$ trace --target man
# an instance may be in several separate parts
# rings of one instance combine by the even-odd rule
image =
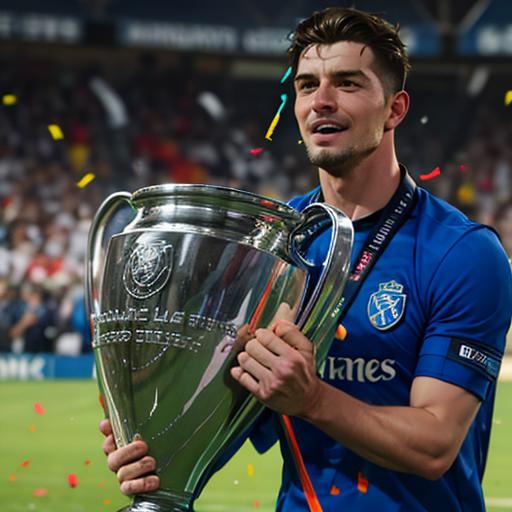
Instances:
[[[332,8],[315,14],[298,25],[289,51],[296,89],[295,113],[309,158],[319,169],[320,187],[290,203],[298,209],[322,200],[340,208],[354,221],[355,239],[350,285],[352,302],[341,319],[349,334],[344,341],[335,340],[324,365],[316,372],[311,344],[293,324],[280,322],[268,329],[259,329],[238,356],[239,365],[231,370],[232,376],[272,410],[289,416],[305,463],[300,480],[286,446],[282,444],[285,470],[276,509],[283,511],[310,510],[312,492],[301,485],[309,478],[323,510],[385,511],[476,511],[485,509],[481,486],[489,438],[495,385],[511,315],[512,288],[509,264],[495,234],[413,184],[397,161],[393,133],[408,111],[409,97],[403,87],[409,66],[405,49],[395,29],[378,17],[354,9]],[[100,427],[107,437],[104,447],[111,469],[117,472],[123,493],[139,493],[157,488],[158,478],[149,474],[156,466],[142,440],[116,451],[106,420]],[[252,436],[257,449],[264,450],[274,439],[267,424]],[[327,243],[321,236],[311,244],[309,257],[322,262]]]

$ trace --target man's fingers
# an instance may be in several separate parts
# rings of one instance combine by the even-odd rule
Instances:
[[[245,352],[264,366],[268,368],[273,368],[277,364],[278,358],[274,353],[269,350],[264,346],[256,339],[252,339],[246,344],[245,348]]]
[[[138,479],[139,478],[148,475],[156,470],[156,460],[152,457],[146,456],[141,459],[136,461],[129,464],[124,465],[118,470],[117,475],[119,482],[122,483],[126,481]]]
[[[255,380],[260,381],[265,378],[270,377],[271,371],[267,367],[263,365],[257,360],[253,358],[246,352],[241,352],[237,358],[241,368],[250,374]]]
[[[140,493],[154,491],[158,489],[160,484],[160,480],[158,476],[154,475],[145,476],[145,477],[127,481],[121,483],[120,488],[121,492],[125,495],[142,494]]]
[[[140,440],[131,443],[110,453],[108,456],[108,466],[111,471],[117,473],[120,468],[125,465],[141,459],[148,452],[148,446],[144,441]]]
[[[312,344],[310,340],[301,332],[297,326],[290,322],[282,320],[278,320],[273,327],[273,332],[290,346],[299,350],[310,350]]]
[[[249,373],[245,371],[240,367],[232,367],[230,371],[232,376],[236,380],[244,387],[253,394],[258,392],[259,388],[259,384]]]
[[[103,444],[102,448],[104,453],[108,456],[113,452],[116,450],[116,445],[112,434],[107,436]]]
[[[112,434],[112,429],[110,421],[106,418],[100,422],[99,427],[100,430],[102,434],[106,437]]]
[[[283,341],[278,335],[274,334],[271,330],[267,329],[260,328],[255,333],[257,341],[266,349],[272,353],[276,356],[280,356],[285,354],[289,349],[288,344]]]

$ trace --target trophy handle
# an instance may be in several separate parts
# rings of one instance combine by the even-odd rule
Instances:
[[[131,203],[131,194],[127,192],[118,192],[111,195],[102,203],[95,216],[92,222],[89,232],[86,263],[86,305],[92,329],[92,314],[100,312],[99,305],[99,298],[101,294],[101,280],[108,243],[112,235],[121,231],[127,224],[126,222],[121,226],[113,226],[112,221],[120,211],[128,205],[133,212],[133,207]],[[94,338],[94,332],[92,334]]]
[[[306,337],[312,341],[316,348],[316,357],[318,365],[325,359],[337,325],[337,318],[343,301],[342,292],[348,276],[353,240],[353,228],[351,220],[340,210],[330,205],[322,203],[313,203],[303,210],[303,221],[292,231],[290,239],[290,253],[295,262],[311,276],[312,271],[318,267],[306,259],[304,254],[313,238],[332,226],[330,243],[328,252],[322,266],[322,270],[316,286],[311,292],[308,302],[302,305],[301,310],[296,323]]]

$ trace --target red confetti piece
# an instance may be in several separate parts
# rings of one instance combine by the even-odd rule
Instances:
[[[358,472],[358,482],[357,487],[359,491],[363,493],[367,493],[368,487],[368,480],[365,479],[362,473],[363,472]]]
[[[22,467],[26,467],[30,465],[30,460],[25,460],[21,465]]]
[[[255,500],[254,503],[254,507],[256,508],[260,508],[260,502],[259,500]]]
[[[341,492],[339,488],[338,488],[334,485],[332,485],[330,492],[331,495],[334,496],[338,496],[340,493]]]
[[[437,167],[431,172],[427,174],[421,175],[420,174],[419,178],[424,181],[436,178],[438,176],[441,174],[441,170],[440,167]]]
[[[37,497],[42,497],[46,496],[48,492],[45,488],[34,489],[33,494]]]
[[[103,502],[104,505],[108,505],[110,504],[110,500],[108,499],[104,499]]]
[[[466,165],[462,164],[460,166],[460,171],[465,172],[466,170],[465,166]]]
[[[91,461],[88,459],[87,458],[84,462],[85,465],[90,465]]]
[[[41,404],[41,403],[38,402],[34,404],[34,408],[36,413],[41,415],[45,413],[45,411]]]
[[[68,474],[67,478],[68,480],[69,485],[73,488],[76,488],[78,484],[77,474]]]
[[[257,155],[263,152],[264,149],[262,148],[255,148],[250,150],[251,155]]]
[[[16,473],[15,475],[14,473],[9,476],[9,481],[14,482],[17,480]]]

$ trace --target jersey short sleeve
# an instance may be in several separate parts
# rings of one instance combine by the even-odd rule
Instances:
[[[510,324],[512,305],[512,279],[509,261],[496,235],[488,228],[479,226],[462,234],[436,264],[429,280],[425,285],[424,305],[429,319],[414,376],[429,376],[463,387],[483,401],[486,397],[498,375],[505,344],[506,333]]]

